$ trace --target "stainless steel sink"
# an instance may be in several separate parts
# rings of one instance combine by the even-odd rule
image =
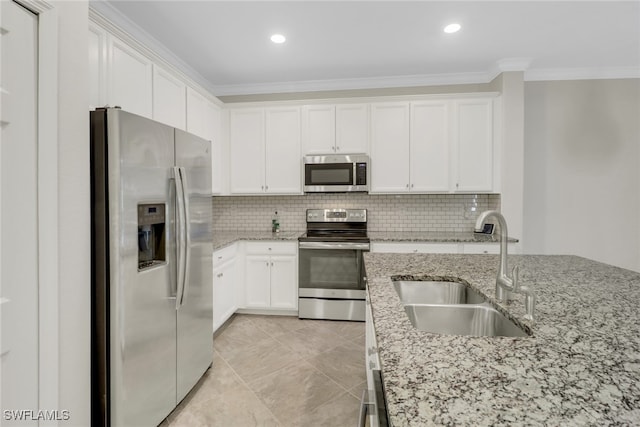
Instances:
[[[488,303],[481,304],[449,305],[415,304],[405,304],[405,310],[411,322],[417,329],[434,333],[454,335],[487,336],[526,337],[529,336],[514,323]]]
[[[403,304],[477,304],[482,303],[486,300],[482,294],[472,289],[463,283],[447,281],[394,281],[394,287]]]

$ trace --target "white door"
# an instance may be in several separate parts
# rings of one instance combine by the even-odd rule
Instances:
[[[302,107],[302,118],[304,155],[321,154],[330,154],[335,152],[335,107],[332,105],[312,105]]]
[[[150,60],[116,37],[108,36],[110,61],[108,61],[108,103],[112,106],[120,106],[123,110],[146,117],[152,118],[153,102],[152,89],[152,64]]]
[[[457,152],[455,165],[456,169],[456,191],[480,192],[485,191],[489,192],[493,190],[493,107],[491,99],[455,100],[454,133],[455,145]]]
[[[245,306],[248,308],[270,308],[270,257],[262,255],[247,255],[245,265],[245,279],[246,283]]]
[[[448,101],[423,101],[412,103],[411,108],[410,166],[411,184],[411,191],[426,192],[448,192],[450,188],[450,173],[449,106]]]
[[[1,188],[0,217],[0,326],[0,379],[0,407],[4,410],[38,410],[38,242],[37,219],[37,39],[38,17],[11,1],[0,1],[0,100],[0,184]],[[3,412],[1,422],[3,426],[15,425],[26,426],[37,425],[37,421],[22,421],[8,420]]]
[[[264,109],[239,109],[230,111],[229,126],[230,156],[230,193],[235,194],[249,194],[264,193],[265,141]]]
[[[409,162],[410,114],[409,103],[380,103],[371,105],[371,170],[372,192],[393,193],[409,191]]]
[[[154,64],[153,69],[153,119],[160,122],[182,130],[186,130],[186,101],[185,99],[186,87],[184,83],[169,73]]]
[[[282,194],[300,194],[302,190],[301,170],[302,166],[300,151],[300,107],[283,107],[281,108],[270,108],[266,110],[266,128],[265,169],[266,173],[265,182],[265,191],[269,193]]]
[[[335,121],[336,131],[336,152],[344,154],[359,153],[368,153],[369,137],[369,112],[367,104],[346,104],[346,105],[336,105],[336,117]]]
[[[291,309],[296,309],[298,300],[297,295],[297,280],[296,275],[297,257],[290,255],[283,255],[281,256],[275,255],[271,257],[271,269],[270,273],[271,291],[271,299],[270,304],[272,308]]]

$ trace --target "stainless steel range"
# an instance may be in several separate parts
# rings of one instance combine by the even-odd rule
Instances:
[[[299,318],[365,321],[365,294],[364,271],[362,253],[370,249],[370,241],[367,235],[367,209],[308,209],[306,215],[307,233],[299,238]]]

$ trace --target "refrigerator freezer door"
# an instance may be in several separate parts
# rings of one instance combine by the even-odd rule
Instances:
[[[175,263],[174,225],[175,217],[174,191],[172,185],[172,169],[174,162],[174,136],[172,128],[123,111],[111,109],[107,112],[109,155],[108,205],[109,213],[110,300],[111,406],[111,426],[157,426],[174,409],[176,401],[176,348]],[[149,269],[138,270],[138,204],[165,204],[166,225],[166,262]]]
[[[188,222],[186,227],[188,231],[187,270],[187,282],[184,287],[184,295],[177,311],[177,402],[181,401],[201,377],[211,364],[213,355],[212,304],[212,210],[211,177],[211,146],[210,142],[177,129],[175,129],[175,148],[176,166],[183,169],[186,178],[184,184]]]

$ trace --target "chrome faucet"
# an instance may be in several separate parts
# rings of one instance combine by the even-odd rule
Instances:
[[[512,271],[511,276],[507,273],[508,268],[507,261],[508,234],[506,221],[503,215],[497,211],[486,211],[481,213],[476,222],[475,230],[479,232],[483,229],[484,225],[488,218],[492,217],[497,220],[500,230],[501,235],[500,244],[500,261],[496,281],[496,297],[499,301],[507,303],[510,298],[510,292],[525,294],[525,306],[526,312],[525,319],[533,321],[536,300],[536,296],[533,290],[530,286],[522,286],[519,282],[519,267],[515,266]]]

